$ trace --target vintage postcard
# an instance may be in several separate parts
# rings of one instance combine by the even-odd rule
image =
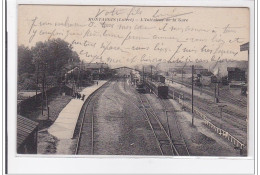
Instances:
[[[250,25],[250,8],[238,7],[218,7],[130,6],[92,6],[84,5],[80,6],[66,5],[20,5],[18,7],[17,33],[18,37],[17,116],[17,154],[82,155],[181,156],[248,156],[248,121],[250,116],[248,112],[249,43]]]

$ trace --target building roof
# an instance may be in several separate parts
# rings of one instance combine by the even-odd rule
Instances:
[[[244,51],[249,50],[249,42],[246,43],[241,45],[240,46],[240,51]]]
[[[19,147],[27,138],[37,127],[38,125],[38,123],[31,120],[20,115],[18,115],[17,118],[17,147]]]
[[[36,95],[35,90],[25,90],[27,91],[23,90],[25,91],[22,90],[20,91],[18,91],[17,98],[17,99],[22,101],[23,100],[27,99]]]
[[[78,67],[74,67],[74,68],[68,71],[67,74],[69,74],[73,72],[74,71],[80,69]]]
[[[108,68],[108,64],[104,63],[87,63],[89,64],[85,64],[85,68],[88,69],[95,69],[104,68]]]
[[[246,71],[246,68],[232,67],[227,67],[227,71],[236,71],[237,70],[242,71]]]

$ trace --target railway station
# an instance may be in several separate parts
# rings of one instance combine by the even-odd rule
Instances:
[[[148,155],[183,156],[247,156],[247,98],[242,88],[246,86],[246,68],[227,67],[225,75],[221,76],[214,74],[214,70],[210,70],[197,66],[189,65],[181,70],[180,66],[170,68],[166,71],[152,65],[145,65],[133,68],[124,66],[112,68],[107,64],[100,64],[96,63],[90,64],[81,63],[64,74],[61,88],[45,87],[45,91],[41,92],[41,86],[38,90],[38,94],[34,96],[34,91],[29,92],[31,96],[19,99],[19,109],[26,116],[30,116],[30,119],[40,123],[37,138],[37,154],[65,154],[88,155]],[[34,102],[34,109],[28,108],[25,104]],[[36,114],[35,109],[42,112],[37,118],[31,117]],[[62,102],[63,106],[53,107],[58,103]],[[21,92],[21,97],[27,92]],[[234,82],[240,86],[233,86]],[[240,71],[239,75],[233,72]]]

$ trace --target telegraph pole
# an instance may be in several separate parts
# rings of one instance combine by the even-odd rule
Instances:
[[[49,111],[48,100],[46,88],[43,87],[45,92],[44,91],[46,103],[47,113],[47,117],[49,121]],[[47,82],[46,84],[46,71],[47,63],[44,63],[44,79],[43,77],[44,81],[44,84],[42,85],[46,86]]]
[[[222,116],[223,118],[222,114],[223,108],[227,106],[228,105],[224,104],[222,105],[218,105],[218,106],[220,110],[220,118],[222,121]],[[222,124],[220,124],[220,128],[222,129]]]
[[[215,85],[215,102],[218,103],[219,103],[219,82],[218,81],[214,83]]]
[[[218,87],[217,85],[218,89],[217,88],[218,92],[218,97],[219,99],[220,92],[219,87],[219,83],[221,82],[218,82]]]
[[[194,107],[193,103],[194,99],[194,93],[193,95],[194,91],[194,86],[193,88],[194,84],[194,65],[192,65],[192,126],[194,126]]]
[[[36,93],[35,100],[37,101],[38,87],[38,75],[39,67],[39,63],[37,63],[37,67],[36,76],[36,82],[37,86],[36,89]]]
[[[42,69],[43,76],[42,74],[42,93],[41,106],[41,112],[43,116],[43,108],[44,94],[44,73]]]

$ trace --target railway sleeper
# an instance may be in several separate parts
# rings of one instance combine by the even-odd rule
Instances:
[[[164,144],[171,145],[170,141],[168,140],[159,140],[160,144]]]
[[[184,141],[182,140],[172,140],[172,143],[175,145],[186,145]]]

